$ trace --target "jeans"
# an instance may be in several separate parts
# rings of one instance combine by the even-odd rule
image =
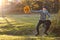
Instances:
[[[45,29],[45,33],[49,30],[51,23],[51,21],[49,20],[39,20],[39,21],[36,27],[37,33],[38,35],[39,33],[39,26],[42,24],[46,25]]]

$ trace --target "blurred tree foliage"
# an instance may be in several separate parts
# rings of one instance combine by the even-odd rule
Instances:
[[[38,10],[42,9],[43,6],[47,6],[48,7],[48,11],[51,13],[57,13],[59,11],[60,5],[59,6],[60,2],[59,0],[52,0],[54,1],[50,0],[49,1],[47,0],[37,0],[39,1],[35,0],[36,1],[32,0],[25,0],[21,3],[23,4],[19,3],[15,4],[17,3],[11,3],[13,9],[10,10],[13,12],[17,12],[18,13],[23,12],[23,7],[27,5],[31,7],[30,8],[34,10]]]

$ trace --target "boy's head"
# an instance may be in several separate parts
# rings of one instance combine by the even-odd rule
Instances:
[[[43,7],[42,10],[47,10],[47,7]]]

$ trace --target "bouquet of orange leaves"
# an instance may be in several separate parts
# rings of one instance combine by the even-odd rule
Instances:
[[[28,14],[30,13],[30,7],[28,5],[24,7],[24,12]]]

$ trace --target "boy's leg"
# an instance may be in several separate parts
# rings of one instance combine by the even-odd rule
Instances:
[[[40,19],[36,27],[37,32],[36,36],[39,35],[39,27],[42,23],[42,21]]]
[[[45,31],[44,33],[48,35],[47,31],[49,30],[51,23],[51,21],[50,20],[46,20],[45,23],[46,26]]]

